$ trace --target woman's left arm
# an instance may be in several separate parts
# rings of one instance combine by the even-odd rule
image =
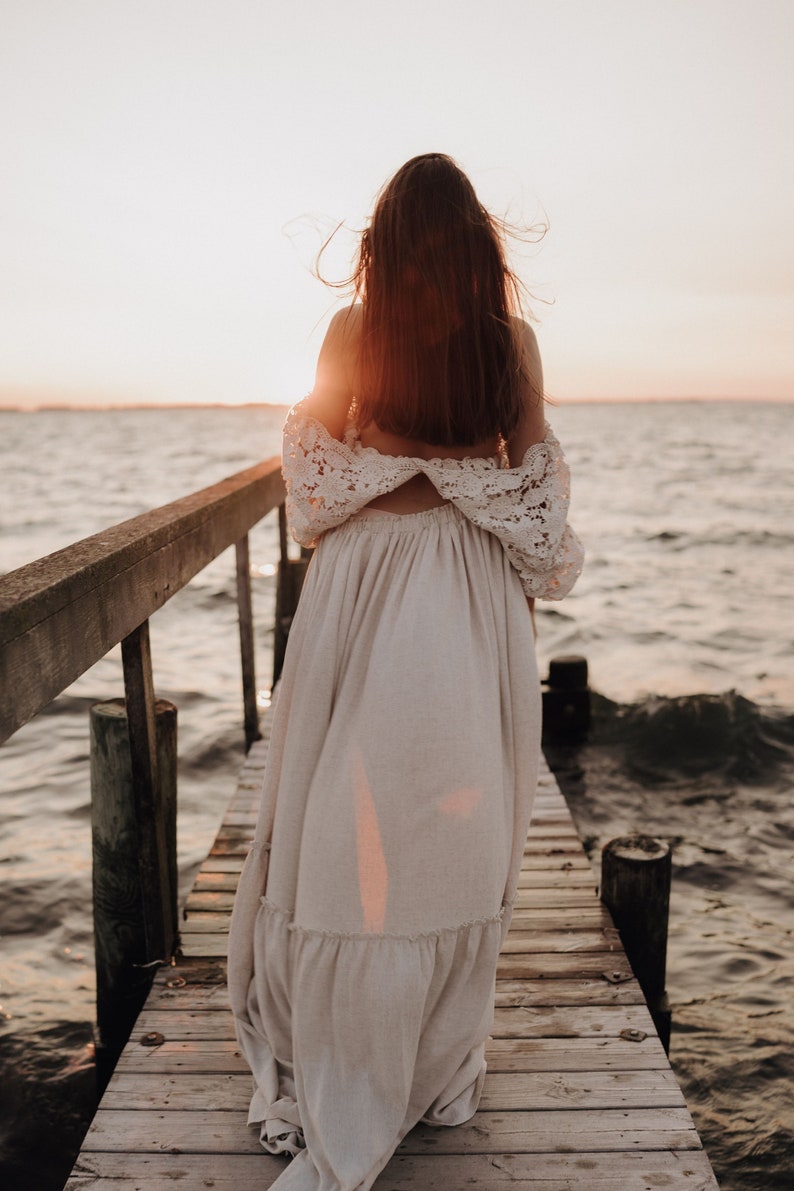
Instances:
[[[319,355],[314,386],[311,393],[301,404],[304,412],[320,421],[334,438],[342,440],[349,413],[355,394],[354,382],[360,337],[360,307],[354,305],[336,313],[331,320]]]

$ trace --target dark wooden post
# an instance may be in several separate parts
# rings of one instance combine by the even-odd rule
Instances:
[[[578,743],[586,737],[590,723],[590,693],[588,685],[588,666],[586,658],[577,655],[554,657],[549,664],[549,675],[543,684],[547,688],[543,692],[543,743]]]
[[[629,960],[642,989],[665,1049],[669,1050],[671,1015],[665,992],[666,957],[672,856],[669,844],[652,837],[638,834],[611,840],[602,849],[601,899],[609,910],[618,929]]]
[[[118,699],[94,705],[90,711],[94,924],[97,982],[98,1074],[103,1087],[133,1025],[149,989],[157,962],[165,957],[152,951],[151,938],[162,931],[162,922],[147,931],[145,885],[139,846],[141,827],[137,814],[127,714],[124,700]],[[172,936],[176,926],[176,706],[161,699],[155,702],[158,786],[154,812],[142,830],[153,836],[158,819],[168,853],[169,885],[175,897],[168,911]]]
[[[135,811],[148,962],[165,962],[170,959],[175,942],[177,925],[175,866],[169,855],[164,815],[160,805],[155,710],[148,619],[121,641],[129,735],[133,800]]]
[[[274,671],[273,678],[274,686],[279,677],[283,664],[290,627],[297,607],[306,571],[312,552],[302,547],[300,559],[290,559],[288,551],[287,523],[285,505],[280,505],[279,510],[280,560],[278,571],[276,597],[276,608],[274,632]]]
[[[246,752],[250,748],[252,743],[261,738],[256,697],[255,661],[250,566],[249,539],[248,534],[236,543],[236,571],[239,627],[240,635]]]

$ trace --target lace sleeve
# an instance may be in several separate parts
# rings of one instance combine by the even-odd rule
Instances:
[[[431,461],[443,465],[437,477],[431,476],[441,494],[453,501],[470,520],[499,538],[511,563],[517,571],[527,596],[548,599],[561,599],[572,589],[582,569],[584,553],[581,543],[567,522],[570,493],[570,473],[558,440],[547,423],[544,441],[529,447],[520,466],[513,468],[493,467],[482,475],[473,476],[468,464],[484,462],[461,460],[464,466],[454,471],[445,466],[449,461]]]
[[[283,432],[282,470],[287,490],[286,503],[288,521],[294,538],[303,546],[313,547],[324,532],[341,524],[375,498],[401,483],[419,470],[410,460],[393,458],[386,460],[387,467],[375,468],[365,454],[355,454],[347,443],[334,439],[322,423],[303,412],[301,402],[288,413]]]
[[[558,441],[547,424],[545,441],[529,447],[519,468],[502,468],[496,459],[475,457],[432,459],[385,455],[370,447],[362,447],[353,430],[344,443],[333,438],[323,424],[303,411],[301,402],[290,411],[284,429],[282,466],[287,490],[287,514],[294,538],[304,546],[314,546],[322,534],[341,524],[375,498],[391,491],[421,471],[427,475],[442,497],[456,504],[470,521],[498,537],[528,596],[560,600],[571,590],[581,570],[583,558],[581,543],[566,522],[569,502],[569,472]]]

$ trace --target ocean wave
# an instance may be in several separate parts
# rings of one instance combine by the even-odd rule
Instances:
[[[9,1191],[41,1187],[60,1187],[66,1180],[96,1105],[96,1078],[91,1024],[59,1021],[46,1030],[23,1029],[0,1038],[0,1064],[3,1074],[3,1108],[0,1144],[3,1186]],[[35,1155],[35,1166],[31,1162],[31,1155]]]
[[[738,529],[734,527],[727,527],[723,530],[717,529],[696,533],[681,530],[667,529],[649,534],[645,537],[645,541],[660,543],[674,552],[697,550],[712,547],[730,547],[736,549],[772,549],[784,551],[794,546],[794,534],[763,529]]]
[[[0,936],[29,935],[41,937],[51,932],[57,932],[67,923],[72,930],[77,922],[85,935],[91,932],[85,930],[85,913],[88,881],[77,878],[53,879],[47,875],[33,879],[6,880],[3,886],[3,897],[0,903]]]
[[[697,777],[708,774],[751,784],[768,782],[782,766],[794,763],[794,716],[781,710],[762,707],[732,690],[719,695],[695,694],[668,698],[653,696],[633,704],[620,704],[596,694],[593,699],[593,740],[598,743],[623,745],[625,767],[633,776],[651,782]]]

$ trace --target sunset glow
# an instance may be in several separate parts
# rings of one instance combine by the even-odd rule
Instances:
[[[363,761],[360,754],[357,759],[354,781],[355,810],[359,887],[362,909],[364,932],[382,933],[384,929],[388,890],[388,870],[383,848],[377,812]]]
[[[3,277],[0,405],[293,402],[308,392],[322,332],[341,297],[311,275],[318,249],[337,223],[360,229],[378,188],[407,157],[433,149],[456,156],[491,209],[525,225],[546,218],[551,228],[539,247],[516,245],[514,260],[531,293],[550,394],[559,400],[741,397],[789,401],[794,393],[794,234],[792,153],[794,6],[786,0],[565,0],[500,0],[484,9],[406,0],[399,12],[353,0],[323,7],[309,0],[278,6],[247,0],[198,6],[185,0],[58,5],[49,0],[10,0],[4,5],[0,94],[5,167],[0,224]],[[324,265],[333,277],[344,273],[356,237],[344,229]]]

